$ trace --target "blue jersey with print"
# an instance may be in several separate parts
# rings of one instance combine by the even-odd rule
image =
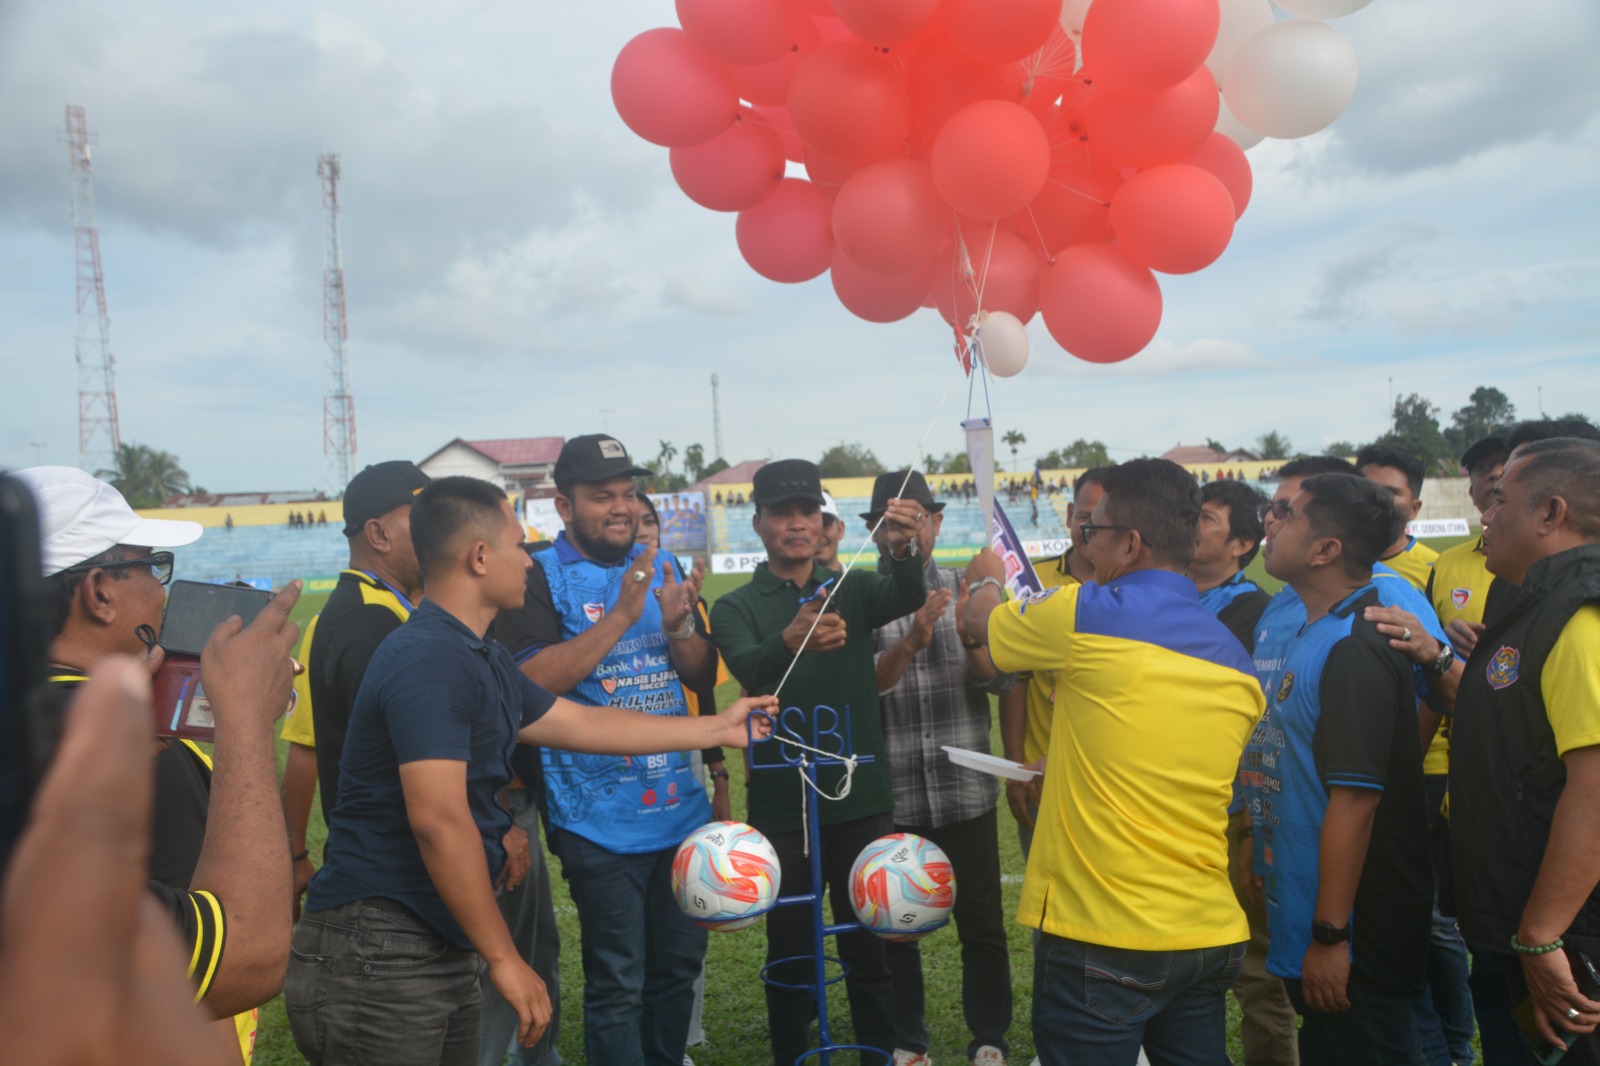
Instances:
[[[1198,594],[1202,606],[1216,616],[1240,597],[1260,591],[1258,586],[1247,578],[1242,570],[1223,583]]]
[[[614,853],[631,854],[676,847],[689,833],[712,818],[704,787],[695,779],[687,752],[672,752],[630,757],[578,753],[541,749],[549,814],[552,826],[576,833]],[[657,595],[647,594],[641,618],[628,629],[595,668],[566,695],[575,702],[597,706],[608,705],[655,715],[688,716],[683,687],[671,661]],[[622,580],[644,549],[637,545],[626,559],[610,566],[586,558],[561,533],[553,546],[532,556],[544,572],[565,640],[586,632],[616,605]],[[650,582],[652,591],[662,587],[663,577],[659,562]]]

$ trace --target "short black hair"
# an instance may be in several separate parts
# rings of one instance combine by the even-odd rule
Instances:
[[[1600,440],[1600,429],[1583,419],[1542,419],[1520,422],[1509,428],[1505,434],[1508,450],[1514,450],[1523,445],[1548,439],[1565,438]]]
[[[1074,499],[1085,485],[1099,485],[1103,490],[1107,473],[1115,468],[1113,464],[1088,468],[1080,473],[1073,483],[1073,493]]]
[[[1118,523],[1136,529],[1155,557],[1172,566],[1184,568],[1192,561],[1198,534],[1200,491],[1192,475],[1180,465],[1165,459],[1135,459],[1107,469],[1100,482],[1113,509]]]
[[[1292,478],[1305,478],[1322,474],[1339,474],[1358,475],[1359,471],[1356,466],[1343,458],[1332,456],[1303,456],[1284,463],[1277,471],[1276,476],[1279,481]]]
[[[1424,481],[1425,469],[1421,460],[1411,453],[1387,444],[1373,443],[1362,448],[1355,459],[1359,471],[1370,465],[1392,468],[1401,471],[1405,476],[1413,499],[1420,498]]]
[[[1227,506],[1229,515],[1229,539],[1243,539],[1253,545],[1239,560],[1240,569],[1247,567],[1257,554],[1265,531],[1259,511],[1268,501],[1266,496],[1257,489],[1238,480],[1225,479],[1205,484],[1201,490],[1201,503],[1214,502]]]
[[[1520,476],[1530,505],[1536,507],[1557,495],[1566,500],[1574,528],[1588,541],[1600,540],[1600,441],[1583,438],[1548,438],[1524,445],[1518,455],[1518,460],[1525,460]]]
[[[432,480],[417,496],[410,516],[412,541],[421,572],[425,579],[439,566],[449,562],[453,544],[462,533],[473,532],[489,538],[502,524],[502,506],[507,498],[504,491],[488,481],[464,476],[450,476]]]
[[[644,510],[660,524],[660,518],[659,513],[653,501],[647,492],[637,492],[637,498]],[[572,498],[568,496],[569,501]]]
[[[1369,571],[1399,536],[1406,523],[1388,491],[1363,477],[1344,474],[1323,474],[1306,478],[1300,491],[1312,497],[1304,509],[1310,526],[1318,535],[1336,537],[1342,544],[1342,556],[1349,572]]]
[[[51,642],[61,636],[70,617],[72,602],[77,589],[87,575],[89,568],[122,562],[128,559],[127,546],[115,545],[106,550],[45,579],[44,598]],[[104,571],[115,580],[123,580],[133,574],[133,569],[119,567]]]

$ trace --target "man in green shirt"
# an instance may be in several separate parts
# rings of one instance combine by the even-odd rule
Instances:
[[[823,873],[840,917],[848,915],[849,870],[865,844],[893,830],[893,801],[877,687],[872,631],[919,608],[926,598],[924,567],[914,538],[918,505],[890,499],[883,519],[889,568],[884,574],[855,570],[841,576],[814,563],[822,527],[822,490],[817,466],[804,460],[781,460],[764,465],[753,478],[754,526],[768,553],[749,584],[722,596],[710,612],[713,637],[728,668],[751,695],[773,694],[793,661],[795,665],[781,691],[777,732],[824,751],[850,751],[874,760],[857,765],[847,797],[821,802]],[[805,847],[800,772],[784,765],[797,764],[804,751],[773,740],[752,753],[748,792],[749,822],[769,838],[779,856],[785,895],[811,891]],[[857,1044],[894,1051],[893,990],[882,941],[862,931],[838,936],[838,954],[848,968],[846,983]],[[810,963],[775,967],[771,976],[803,987],[765,989],[775,1065],[788,1066],[807,1048],[815,1005],[808,990]],[[784,906],[767,917],[768,962],[811,954],[810,909]],[[845,773],[840,766],[819,768],[819,785],[826,796],[839,796]]]

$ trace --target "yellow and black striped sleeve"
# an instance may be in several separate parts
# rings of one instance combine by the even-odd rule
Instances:
[[[196,985],[196,1000],[203,998],[208,992],[219,967],[225,944],[226,923],[222,903],[209,891],[185,891],[150,881],[150,888],[177,923],[190,952],[188,972]]]

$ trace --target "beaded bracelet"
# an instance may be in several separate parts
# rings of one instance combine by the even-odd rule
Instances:
[[[1542,946],[1529,946],[1521,944],[1517,937],[1513,934],[1510,940],[1511,947],[1518,953],[1528,955],[1541,955],[1560,950],[1564,945],[1563,940],[1558,937],[1552,943]]]

